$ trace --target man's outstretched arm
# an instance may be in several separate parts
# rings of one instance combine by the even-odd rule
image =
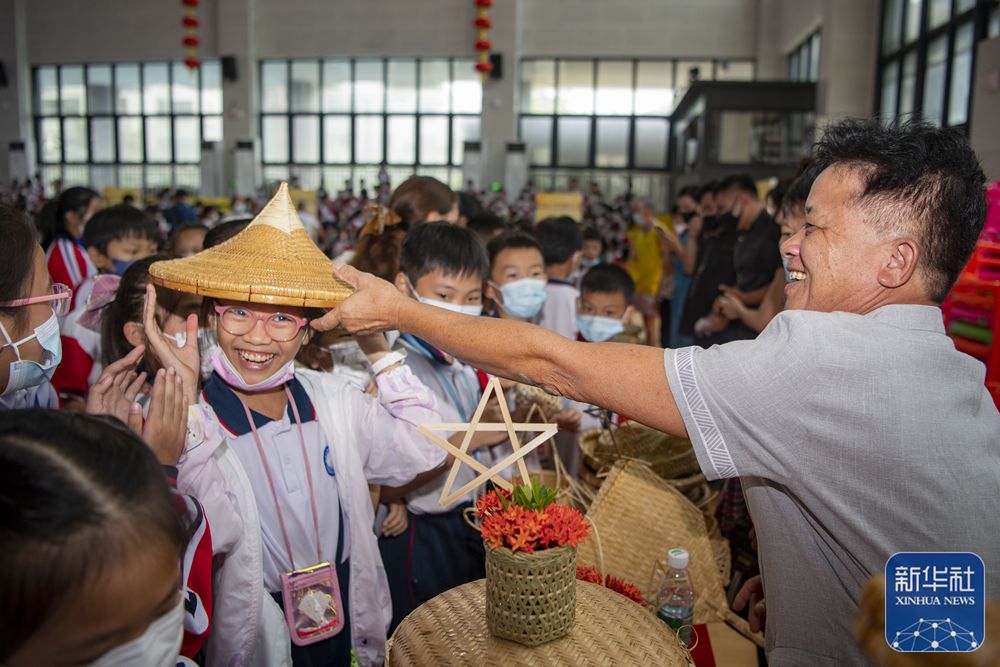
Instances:
[[[463,315],[420,303],[404,296],[391,284],[347,266],[338,266],[335,270],[338,276],[353,286],[357,291],[337,308],[312,324],[314,328],[324,331],[341,325],[353,334],[396,329],[415,334],[475,367],[496,375],[539,386],[552,393],[610,409],[624,416],[665,432],[686,437],[685,425],[670,391],[663,367],[663,350],[653,347],[612,343],[584,343],[572,341],[540,327],[522,322]]]

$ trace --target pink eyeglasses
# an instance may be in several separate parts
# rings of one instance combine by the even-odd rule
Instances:
[[[72,298],[72,291],[70,287],[61,283],[54,283],[50,286],[48,294],[40,296],[18,299],[5,302],[0,302],[0,307],[17,307],[31,305],[36,303],[49,302],[53,302],[51,306],[55,315],[61,317],[69,314]]]
[[[228,306],[215,305],[215,311],[219,317],[223,329],[230,334],[236,336],[246,335],[252,331],[258,321],[263,321],[266,332],[271,339],[278,342],[288,342],[295,338],[304,326],[308,324],[307,319],[280,312],[267,314],[261,314],[239,306]]]

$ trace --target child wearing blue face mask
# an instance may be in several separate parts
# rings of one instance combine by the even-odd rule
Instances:
[[[442,509],[438,501],[453,459],[450,454],[443,465],[420,475],[404,487],[382,487],[381,502],[392,509],[382,526],[379,543],[392,597],[393,618],[390,633],[411,610],[444,591],[485,576],[483,544],[478,532],[467,524],[462,513],[473,505],[473,492]],[[426,304],[472,316],[481,314],[483,281],[488,277],[487,256],[473,231],[443,222],[431,222],[415,227],[405,237],[401,247],[400,270],[394,280],[397,290]],[[410,370],[434,393],[443,422],[465,422],[471,418],[482,396],[480,375],[477,370],[413,335],[403,333],[393,349],[405,353]],[[476,433],[470,445],[473,455],[488,467],[510,452],[510,447],[497,446],[495,453],[491,445],[508,440],[505,433]],[[454,481],[457,489],[475,477],[472,469],[463,466]],[[459,447],[464,433],[450,436],[452,443]]]
[[[631,305],[635,291],[635,284],[628,272],[618,265],[603,263],[593,267],[583,276],[580,286],[580,297],[577,304],[577,324],[579,331],[577,340],[596,343],[613,341],[624,332],[625,324],[629,319],[633,309]],[[600,420],[587,405],[573,402],[583,414],[581,430],[585,431],[602,427]]]
[[[493,238],[486,246],[491,264],[485,293],[493,302],[498,317],[537,322],[537,317],[545,302],[547,278],[542,250],[536,239],[520,231],[510,231]]]
[[[61,321],[64,358],[53,379],[53,385],[65,402],[81,401],[101,373],[101,337],[92,329],[80,324],[81,317],[93,309],[92,297],[95,284],[100,281],[108,282],[102,276],[121,276],[132,263],[156,253],[161,241],[160,233],[155,221],[140,210],[128,205],[116,205],[98,211],[89,221],[83,232],[82,240],[90,260],[100,273],[96,276],[91,276],[80,285],[73,310]]]
[[[33,225],[21,213],[7,206],[0,206],[0,265],[4,269],[0,277],[0,401],[0,410],[37,407],[59,408],[58,396],[49,381],[61,360],[62,352],[57,315],[68,313],[72,293],[67,285],[51,282],[47,268],[45,255],[37,241]]]

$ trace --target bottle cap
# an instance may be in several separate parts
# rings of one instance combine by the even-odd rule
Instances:
[[[687,551],[683,549],[676,548],[670,550],[668,553],[668,566],[675,569],[684,569],[688,566],[689,560],[689,555]]]

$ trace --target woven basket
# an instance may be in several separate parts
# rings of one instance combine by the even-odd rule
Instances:
[[[576,602],[576,549],[567,546],[539,551],[534,553],[514,552],[506,548],[492,549],[486,546],[486,615],[488,628],[493,635],[529,646],[535,646],[561,637],[569,632],[575,620]]]
[[[634,459],[645,463],[658,475],[667,480],[690,477],[700,472],[700,467],[690,441],[682,438],[677,438],[636,423],[628,423],[611,431],[601,430],[590,431],[581,435],[580,442],[584,462],[600,477],[622,459]]]

